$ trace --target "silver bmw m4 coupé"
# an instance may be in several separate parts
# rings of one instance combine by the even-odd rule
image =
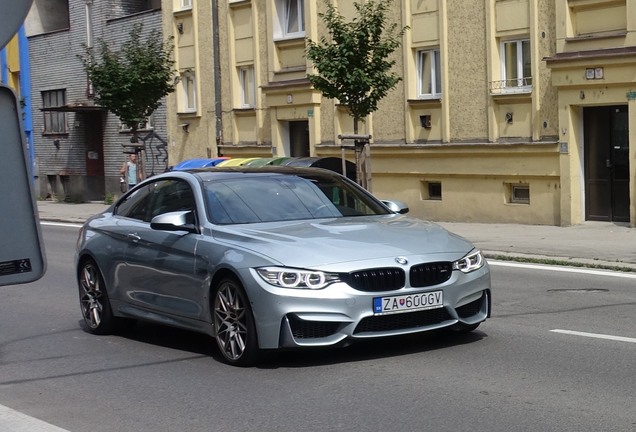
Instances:
[[[86,331],[96,334],[116,333],[139,319],[209,334],[216,342],[224,360],[231,365],[253,365],[265,350],[346,345],[354,341],[448,328],[460,331],[472,331],[490,316],[491,290],[489,267],[482,255],[470,242],[432,223],[403,215],[409,210],[403,203],[379,200],[352,181],[332,171],[319,168],[267,167],[216,168],[162,173],[143,182],[119,199],[105,212],[89,219],[80,230],[75,259],[80,303]]]

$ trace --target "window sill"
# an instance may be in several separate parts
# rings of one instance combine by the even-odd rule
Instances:
[[[180,8],[182,9],[177,9],[173,10],[173,15],[175,16],[179,16],[192,14],[193,9],[190,5],[190,7]]]
[[[251,3],[251,0],[228,0],[228,3],[230,7],[246,5]]]
[[[499,90],[495,92],[491,91],[490,96],[494,99],[508,100],[513,99],[519,99],[524,100],[532,98],[532,88],[527,88],[523,88],[509,89],[505,89]]]
[[[254,107],[239,107],[233,109],[233,113],[237,116],[244,116],[246,116],[244,117],[256,115],[255,114],[256,111]]]
[[[197,117],[197,110],[187,110],[185,111],[179,111],[178,110],[177,115],[185,117]]]
[[[284,48],[287,47],[305,46],[305,33],[303,32],[302,34],[296,33],[292,35],[275,37],[274,42],[276,46]]]
[[[407,102],[410,105],[441,105],[442,99],[440,94],[440,97],[431,97],[412,99],[408,99]]]
[[[593,40],[598,40],[618,38],[623,38],[627,36],[627,30],[620,30],[618,31],[613,31],[593,33],[585,34],[576,36],[568,37],[564,40],[568,43],[575,42],[581,42]]]
[[[151,127],[151,128],[136,129],[138,133],[143,132],[149,132],[155,129]],[[121,134],[128,134],[132,133],[132,129],[120,129],[119,132]]]

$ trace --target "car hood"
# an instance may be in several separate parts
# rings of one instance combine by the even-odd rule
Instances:
[[[474,247],[470,242],[433,223],[401,215],[355,217],[225,226],[215,227],[213,235],[217,241],[253,251],[285,265],[303,267],[327,265],[337,263],[364,260],[373,260],[403,256],[451,254],[455,259],[459,259]]]

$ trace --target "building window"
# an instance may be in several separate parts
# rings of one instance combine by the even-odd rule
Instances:
[[[434,50],[420,50],[416,52],[417,74],[417,92],[418,98],[424,99],[427,98],[439,98],[441,95],[441,81],[440,58],[440,51],[436,49]]]
[[[188,9],[192,9],[192,0],[179,0],[180,5],[180,9],[183,10]]]
[[[44,133],[54,134],[67,133],[66,120],[66,113],[58,111],[44,111]],[[54,90],[52,91],[48,91],[42,92],[43,104],[43,108],[50,108],[63,107],[65,104],[65,90]]]
[[[137,131],[148,131],[154,129],[154,114],[152,114],[138,124]],[[131,128],[129,127],[120,120],[119,129],[120,132],[131,132]]]
[[[503,41],[501,45],[501,49],[502,69],[501,73],[503,78],[501,85],[503,92],[510,89],[530,91],[532,85],[531,68],[530,40],[523,40]]]
[[[505,186],[507,199],[507,203],[512,204],[530,204],[530,191],[529,184],[525,183],[506,183]]]
[[[275,37],[283,39],[288,38],[303,37],[305,34],[304,7],[304,0],[276,0],[276,5],[278,21]]]
[[[189,70],[180,74],[180,83],[181,103],[180,112],[189,113],[196,112],[197,108],[196,101],[196,89],[195,76],[192,71]]]
[[[437,181],[422,181],[421,184],[422,187],[421,192],[421,196],[423,200],[442,200],[442,186],[441,182]]]
[[[241,108],[251,108],[255,107],[255,91],[254,70],[253,66],[248,66],[239,68],[239,72],[241,91]]]

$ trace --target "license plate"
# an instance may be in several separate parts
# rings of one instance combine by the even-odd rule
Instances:
[[[429,292],[399,296],[381,297],[377,297],[373,299],[373,310],[376,315],[396,313],[430,309],[443,307],[443,291]]]

